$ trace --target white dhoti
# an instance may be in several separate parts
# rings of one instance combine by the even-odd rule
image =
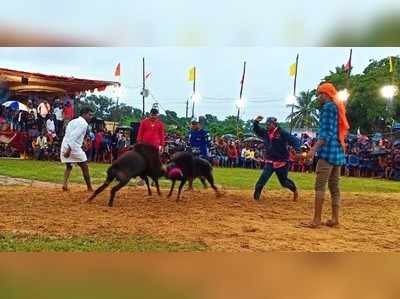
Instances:
[[[86,155],[82,148],[83,142],[87,131],[88,125],[86,121],[82,117],[78,117],[68,123],[66,130],[65,135],[62,142],[60,154],[60,158],[62,163],[78,163],[87,161]],[[71,150],[69,158],[64,157],[65,152],[70,148]]]

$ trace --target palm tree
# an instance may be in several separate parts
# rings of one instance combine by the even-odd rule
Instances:
[[[319,123],[318,118],[319,120],[319,114],[317,102],[315,97],[316,95],[316,90],[309,90],[305,92],[304,91],[300,93],[299,97],[296,98],[297,103],[294,104],[294,108],[293,112],[288,116],[286,120],[290,122],[293,122],[292,125],[293,128],[314,128],[318,127]],[[290,103],[288,106],[289,107],[293,106]]]

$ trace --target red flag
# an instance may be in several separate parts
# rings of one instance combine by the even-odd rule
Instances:
[[[352,61],[352,48],[350,51],[350,56],[348,61],[346,65],[344,65],[344,69],[346,72],[350,72],[352,68],[351,59]]]
[[[148,73],[145,77],[146,80],[150,77],[151,73],[152,72]]]
[[[121,72],[121,67],[119,62],[115,70],[115,76],[118,76],[116,77],[120,76]]]

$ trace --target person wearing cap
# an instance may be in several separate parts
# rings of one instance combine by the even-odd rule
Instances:
[[[300,141],[295,137],[285,130],[279,127],[275,117],[268,117],[266,123],[266,129],[260,127],[260,123],[263,119],[263,116],[258,116],[253,123],[253,130],[264,142],[266,149],[266,159],[265,166],[262,173],[255,186],[254,197],[255,200],[260,200],[262,190],[274,172],[275,172],[281,185],[293,192],[293,200],[298,201],[298,193],[296,185],[292,180],[288,178],[289,165],[288,160],[289,156],[288,145],[291,145],[295,150],[298,155],[300,152]]]
[[[155,105],[150,111],[150,115],[146,118],[140,122],[137,138],[137,143],[142,143],[152,145],[160,151],[162,151],[164,147],[165,143],[165,132],[164,125],[158,116],[159,112]],[[144,180],[140,179],[138,183],[140,186],[144,185]]]
[[[150,144],[160,150],[164,147],[165,143],[165,134],[164,125],[158,116],[159,112],[156,108],[152,108],[148,117],[141,121],[139,128],[137,139],[138,143]]]
[[[188,144],[192,149],[194,148],[198,148],[200,152],[200,156],[203,158],[208,159],[209,153],[210,138],[209,135],[208,131],[200,127],[200,123],[199,123],[198,119],[194,118],[191,121],[191,128],[189,133]]]
[[[340,198],[339,179],[342,165],[346,163],[345,156],[345,139],[349,129],[344,103],[338,99],[337,91],[334,85],[330,83],[323,83],[318,86],[317,91],[318,98],[321,109],[319,124],[320,124],[318,140],[308,153],[309,158],[313,158],[317,151],[319,159],[316,168],[315,199],[314,216],[312,221],[308,223],[302,223],[302,225],[311,228],[318,228],[321,224],[321,218],[326,186],[327,184],[331,195],[332,207],[332,219],[328,220],[325,224],[331,227],[339,225],[339,212]]]

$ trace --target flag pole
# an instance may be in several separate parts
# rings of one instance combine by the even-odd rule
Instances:
[[[195,103],[193,97],[195,95],[196,91],[196,67],[194,67],[194,73],[193,88],[192,103],[193,101],[192,106],[192,118],[194,118],[194,113]]]
[[[243,90],[244,82],[246,67],[246,61],[244,61],[243,68],[242,78],[241,83],[240,94],[239,101],[243,100],[242,99]],[[240,111],[240,107],[238,104],[237,115],[237,137],[239,137],[239,129]]]
[[[298,63],[299,59],[299,54],[297,54],[296,59],[295,75],[294,79],[293,92],[293,96],[295,99],[296,95],[296,91],[297,79]],[[293,127],[293,115],[295,103],[292,103],[291,115],[290,126],[290,134],[292,133]]]
[[[117,77],[119,85],[118,84],[118,88],[121,88],[121,76],[120,71],[119,69],[119,73]],[[119,98],[119,93],[118,91],[117,96],[116,110],[117,116],[118,114]],[[116,121],[114,119],[113,124],[113,134],[115,131],[115,125]],[[119,66],[120,68],[120,63],[118,64]]]
[[[142,61],[142,77],[143,81],[142,86],[142,118],[144,118],[145,112],[145,59],[143,56]]]
[[[188,119],[188,115],[189,103],[189,97],[186,102],[186,109],[185,118]]]
[[[349,90],[350,84],[350,75],[352,67],[352,49],[350,49],[350,53],[348,63],[348,67],[349,67],[346,71],[346,86],[347,90]]]

